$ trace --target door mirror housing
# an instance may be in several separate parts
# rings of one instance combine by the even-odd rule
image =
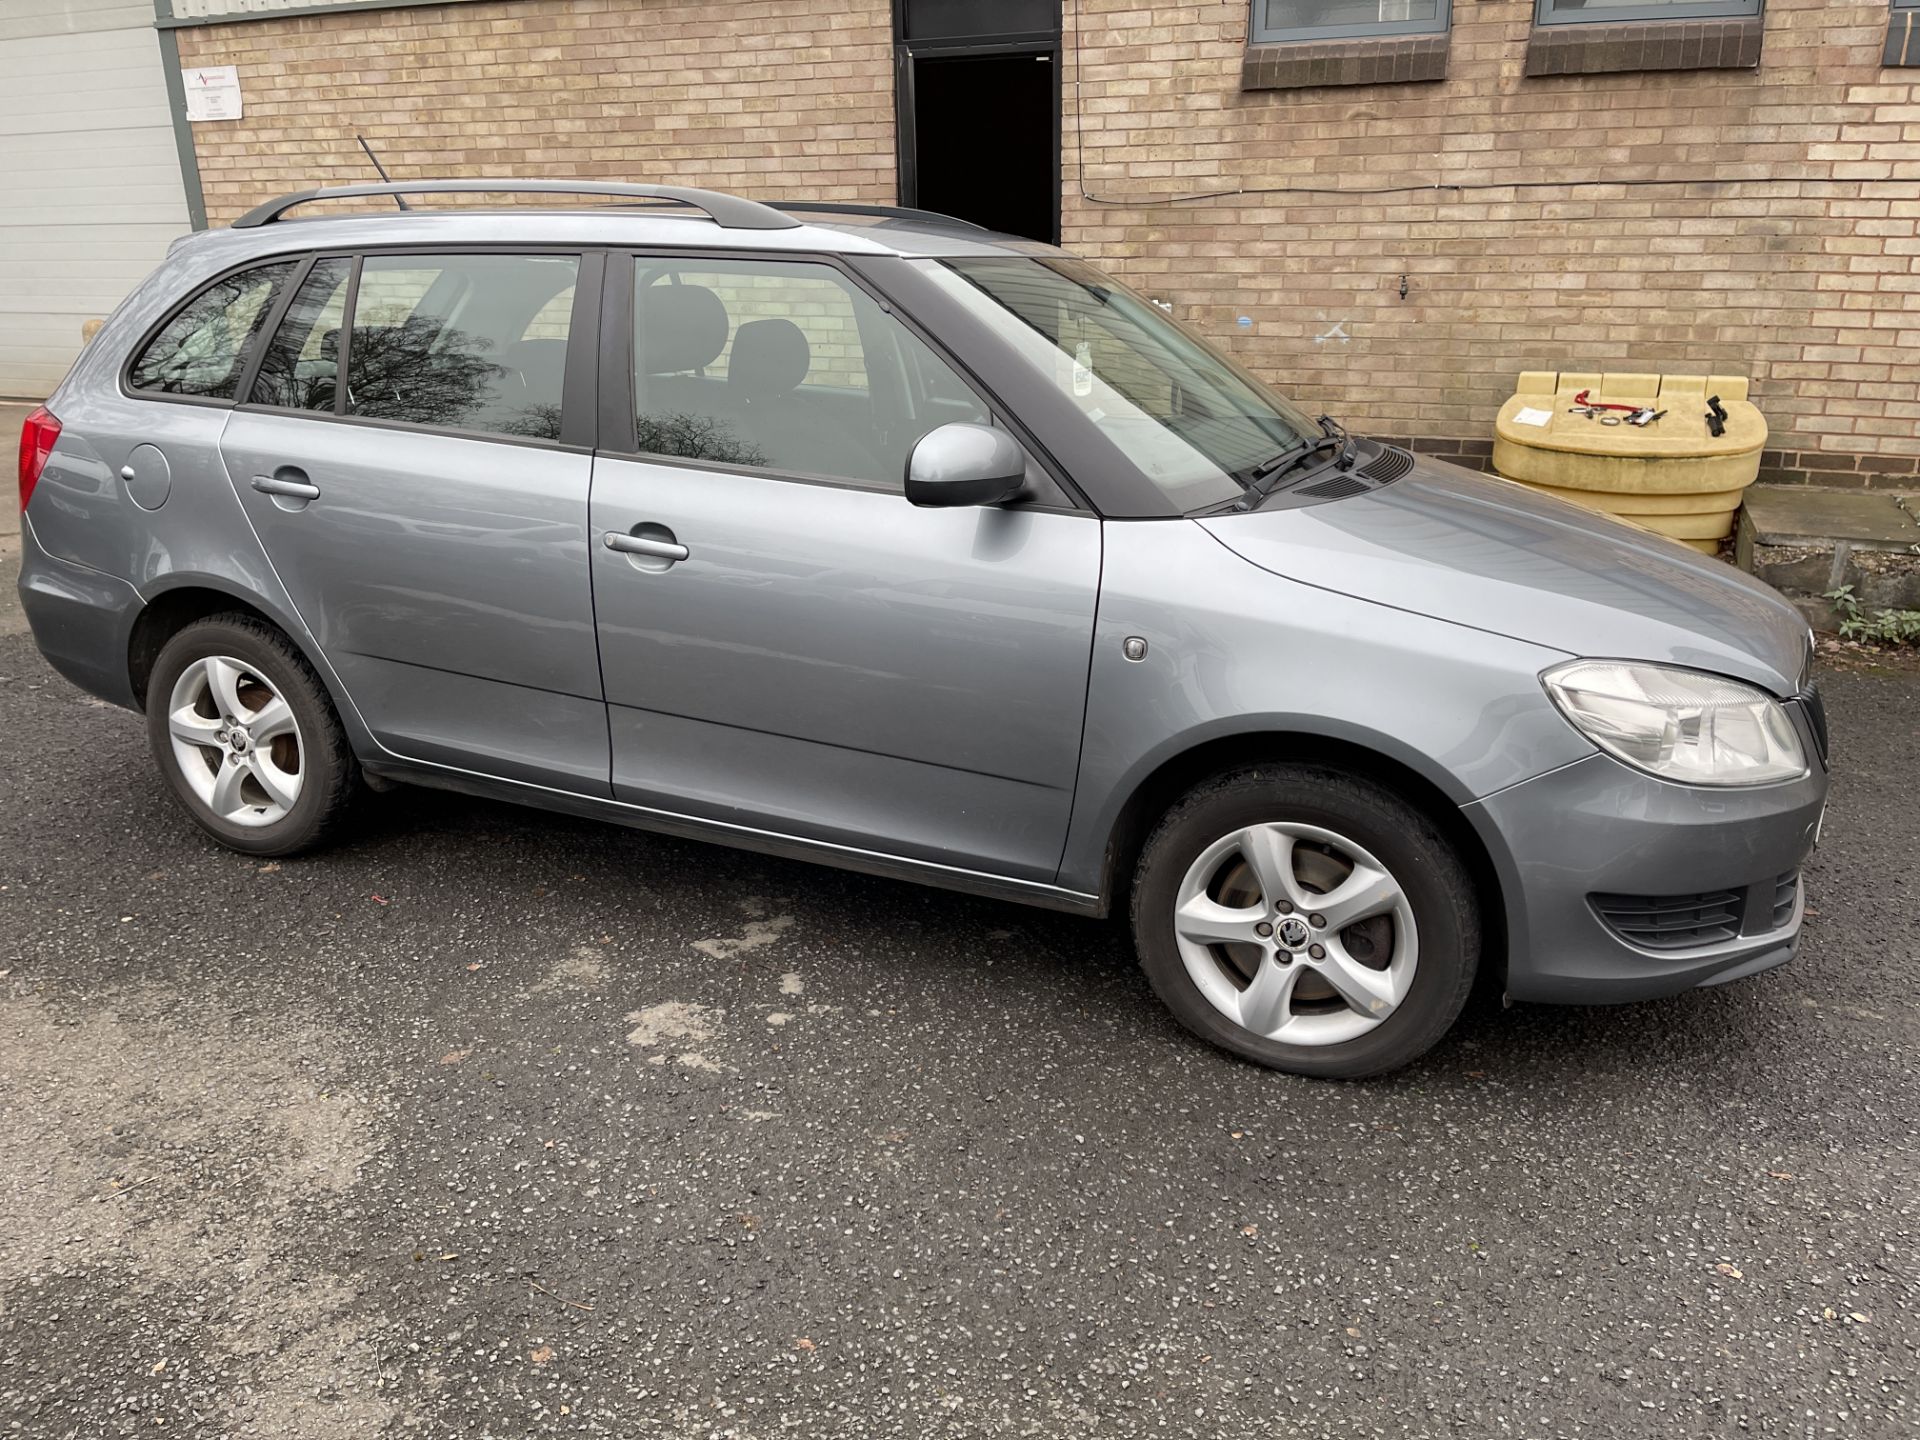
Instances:
[[[1015,499],[1025,493],[1027,458],[1021,447],[1005,431],[979,424],[958,422],[941,425],[922,436],[909,456],[905,481],[905,496],[915,506],[938,507],[995,505]]]

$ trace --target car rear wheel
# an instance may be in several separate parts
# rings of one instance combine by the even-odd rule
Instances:
[[[1472,986],[1479,950],[1478,912],[1470,876],[1452,845],[1422,812],[1377,783],[1332,769],[1292,765],[1250,768],[1219,777],[1191,793],[1165,816],[1144,847],[1133,889],[1133,929],[1143,968],[1161,998],[1187,1027],[1226,1050],[1272,1068],[1328,1078],[1357,1078],[1404,1066],[1434,1045],[1458,1016]]]
[[[358,782],[358,769],[324,688],[297,649],[276,629],[248,615],[221,615],[186,626],[161,649],[147,684],[149,746],[176,796],[198,825],[229,847],[249,854],[279,856],[311,848],[326,841],[342,823]]]

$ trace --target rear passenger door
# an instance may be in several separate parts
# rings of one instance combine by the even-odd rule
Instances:
[[[607,793],[608,750],[586,561],[593,353],[602,258],[595,253],[398,252],[318,256],[287,298],[243,403],[234,411],[221,444],[230,479],[293,601],[378,740],[399,755],[602,796]]]
[[[1014,507],[919,509],[903,498],[905,461],[920,436],[945,421],[994,422],[990,407],[932,346],[831,261],[735,254],[725,257],[639,255],[630,277],[611,260],[602,357],[603,427],[591,502],[594,589],[618,799],[735,825],[1042,883],[1054,878],[1072,804],[1099,570],[1100,526],[1035,471],[1040,498]],[[654,553],[612,548],[638,539]]]

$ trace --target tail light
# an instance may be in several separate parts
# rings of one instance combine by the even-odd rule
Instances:
[[[24,513],[61,431],[60,421],[44,407],[38,407],[30,414],[24,423],[20,439],[18,480],[20,509]]]

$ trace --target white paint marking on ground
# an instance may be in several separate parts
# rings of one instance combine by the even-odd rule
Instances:
[[[787,914],[764,919],[751,919],[738,936],[709,938],[692,942],[694,949],[716,960],[730,960],[740,955],[775,944],[794,923],[794,916]]]
[[[802,995],[805,987],[803,977],[798,972],[789,972],[782,975],[780,981],[780,991],[783,995],[794,996]]]
[[[555,963],[547,975],[532,988],[537,994],[569,990],[596,990],[604,987],[608,978],[608,967],[604,950],[599,946],[583,943],[575,946],[570,953]]]
[[[686,1069],[719,1072],[727,1068],[696,1048],[719,1038],[726,1011],[691,1002],[667,1001],[628,1013],[625,1020],[634,1027],[627,1036],[629,1045],[646,1049],[659,1049],[664,1053],[648,1056],[648,1064],[662,1067],[671,1061]],[[682,1049],[676,1042],[683,1042],[688,1048]]]
[[[690,1002],[668,1001],[628,1013],[625,1019],[634,1027],[627,1038],[630,1045],[649,1048],[673,1040],[688,1040],[702,1042],[715,1038],[726,1012]]]

